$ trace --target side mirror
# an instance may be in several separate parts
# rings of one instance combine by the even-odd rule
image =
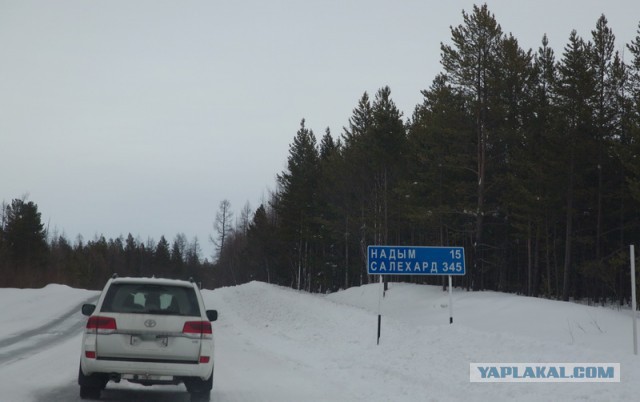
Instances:
[[[91,316],[95,310],[96,309],[96,305],[92,304],[83,304],[81,310],[83,315],[87,316]]]
[[[218,317],[218,313],[217,310],[207,310],[206,313],[207,317],[211,322],[216,321]]]

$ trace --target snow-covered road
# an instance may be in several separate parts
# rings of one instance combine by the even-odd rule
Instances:
[[[213,325],[216,341],[216,365],[212,400],[217,402],[272,401],[480,401],[488,400],[609,401],[634,400],[640,392],[640,358],[631,354],[631,312],[487,292],[470,293],[460,290],[454,292],[454,325],[448,325],[448,298],[438,287],[392,284],[382,305],[383,321],[381,344],[376,346],[378,285],[364,286],[329,295],[312,295],[258,282],[203,292],[207,307],[218,309],[221,318]],[[0,402],[80,401],[76,382],[83,318],[78,309],[82,302],[96,297],[98,293],[51,284],[43,289],[0,289],[0,368]],[[511,384],[469,383],[469,365],[474,362],[621,362],[621,382],[580,384],[561,383]],[[109,401],[189,401],[184,386],[145,387],[124,383],[107,385],[102,399]]]
[[[91,297],[70,309],[60,316],[54,316],[51,321],[44,322],[44,324],[32,329],[24,331],[0,340],[0,365],[4,365],[13,361],[22,359],[50,348],[56,347],[57,344],[77,335],[84,327],[86,320],[78,316],[82,304],[86,303],[95,302],[96,298]]]

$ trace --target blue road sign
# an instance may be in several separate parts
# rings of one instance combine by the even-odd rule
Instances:
[[[367,262],[368,274],[373,275],[455,275],[460,276],[465,274],[465,260],[463,247],[422,247],[400,246],[368,246],[367,253]]]

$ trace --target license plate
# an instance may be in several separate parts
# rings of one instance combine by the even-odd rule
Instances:
[[[151,343],[161,347],[167,347],[169,343],[168,336],[160,335],[154,336],[131,335],[130,340],[130,346],[137,346],[142,344],[145,342],[151,342]]]
[[[120,377],[125,380],[144,381],[173,381],[173,376],[152,375],[146,374],[125,374]]]
[[[168,345],[168,336],[157,336],[156,338],[156,342],[161,346],[163,347],[167,347]]]

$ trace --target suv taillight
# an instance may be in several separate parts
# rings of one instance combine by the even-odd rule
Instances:
[[[117,329],[116,321],[115,318],[109,317],[95,316],[91,316],[88,320],[86,327],[87,332],[94,331],[102,334],[115,332]]]
[[[204,337],[208,338],[212,336],[212,327],[210,321],[189,321],[184,323],[183,330],[183,334],[195,335]]]

